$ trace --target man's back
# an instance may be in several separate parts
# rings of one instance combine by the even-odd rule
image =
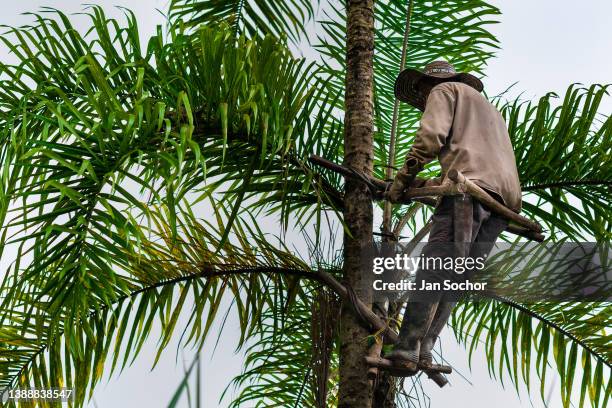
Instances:
[[[412,148],[408,156],[412,156],[424,164],[439,156],[443,178],[450,169],[456,169],[482,187],[499,195],[508,207],[518,212],[521,207],[521,190],[513,150],[505,123],[501,115],[491,103],[472,87],[459,82],[445,82],[434,87],[429,94],[419,130]]]

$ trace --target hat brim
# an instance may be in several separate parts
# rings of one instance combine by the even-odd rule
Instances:
[[[428,82],[435,84],[452,81],[465,83],[480,92],[484,89],[483,84],[478,78],[468,73],[457,73],[453,74],[445,73],[437,73],[433,75],[428,75],[414,69],[410,68],[401,72],[398,76],[395,82],[394,89],[395,96],[401,101],[409,104],[424,112],[427,96],[424,91],[424,84]]]

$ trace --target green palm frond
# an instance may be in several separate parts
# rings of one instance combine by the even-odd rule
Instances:
[[[296,278],[312,276],[311,268],[286,250],[270,244],[270,238],[251,226],[253,222],[236,221],[231,241],[221,245],[220,231],[229,212],[218,213],[220,225],[197,220],[192,212],[181,213],[177,221],[180,239],[174,236],[166,207],[150,211],[149,224],[139,244],[139,251],[119,254],[126,261],[125,270],[114,279],[129,281],[131,285],[128,290],[110,286],[105,288],[109,304],[87,304],[87,310],[78,321],[70,320],[69,312],[56,324],[57,316],[50,313],[46,303],[37,301],[26,294],[18,297],[10,289],[2,292],[3,296],[10,294],[17,303],[12,310],[3,310],[0,347],[0,389],[17,385],[24,387],[35,385],[48,387],[66,385],[75,387],[77,406],[81,405],[101,378],[105,367],[111,366],[109,374],[132,363],[151,334],[153,321],[158,321],[162,327],[154,366],[176,330],[180,313],[192,316],[182,330],[182,344],[201,348],[220,310],[219,306],[224,296],[231,296],[235,301],[233,306],[240,322],[240,345],[255,333],[261,333],[266,322],[264,311],[275,310],[292,313],[291,309],[304,295]],[[65,288],[57,297],[68,296],[72,288]]]
[[[106,329],[129,337],[130,352],[137,353],[146,338],[155,312],[171,309],[174,301],[184,304],[187,294],[214,293],[203,298],[216,304],[215,290],[229,290],[240,300],[240,287],[250,287],[253,293],[268,293],[253,286],[259,278],[247,284],[233,277],[235,286],[186,283],[180,276],[182,269],[169,265],[136,263],[146,255],[152,221],[164,226],[164,243],[174,250],[179,248],[184,228],[180,217],[217,188],[229,186],[240,205],[240,181],[251,178],[253,169],[289,160],[289,150],[301,140],[290,135],[310,125],[309,114],[302,111],[307,97],[304,62],[294,60],[283,46],[269,36],[257,42],[235,37],[229,29],[202,28],[189,36],[171,30],[169,43],[159,32],[142,50],[135,18],[128,12],[126,28],[94,6],[89,12],[93,28],[86,37],[73,28],[67,16],[54,10],[35,16],[36,25],[11,30],[1,39],[21,61],[14,65],[1,64],[0,119],[1,124],[0,151],[3,159],[2,248],[14,249],[17,255],[1,288],[0,387],[29,383],[69,384],[76,374],[92,386],[98,381],[112,337],[103,335]],[[208,229],[223,232],[215,242],[218,250],[226,248],[239,219],[235,205],[230,212],[214,217],[224,222]],[[258,323],[258,311],[269,298],[262,294],[239,304],[244,329]],[[162,318],[169,337],[180,310]],[[135,313],[145,326],[128,328],[127,319]],[[76,398],[82,402],[86,391],[82,386]],[[164,224],[155,215],[163,207]],[[260,250],[273,254],[263,240]],[[251,173],[243,160],[254,164]],[[274,262],[277,268],[285,262],[278,258]],[[155,285],[174,280],[176,285]],[[120,364],[129,362],[128,352]]]
[[[608,95],[607,86],[593,85],[587,88],[571,85],[562,99],[555,103],[556,94],[550,93],[540,98],[537,103],[514,101],[500,104],[500,109],[508,125],[515,150],[521,183],[525,192],[524,209],[526,213],[540,220],[550,231],[550,236],[558,239],[566,235],[574,241],[593,239],[604,240],[612,238],[612,214],[610,210],[610,189],[612,185],[612,164],[609,159],[612,155],[612,117],[599,114],[601,99]]]
[[[169,15],[172,20],[179,20],[181,24],[193,27],[203,24],[207,25],[216,24],[223,21],[231,25],[235,33],[247,33],[249,37],[270,34],[278,38],[288,35],[292,40],[297,42],[301,36],[305,34],[304,26],[312,18],[314,13],[312,1],[308,0],[292,0],[286,1],[264,0],[172,0],[169,6]]]
[[[221,184],[217,181],[250,179],[253,169],[282,156],[292,145],[291,130],[305,125],[299,119],[305,96],[302,81],[301,63],[295,61],[271,38],[264,39],[258,46],[242,38],[235,41],[227,30],[201,29],[195,37],[175,34],[172,43],[164,44],[161,36],[151,38],[146,56],[140,54],[136,23],[132,15],[123,29],[112,20],[108,23],[100,8],[94,8],[91,15],[96,37],[87,40],[74,30],[63,13],[57,19],[38,17],[38,26],[12,30],[13,40],[2,38],[14,53],[24,59],[24,63],[12,66],[1,65],[4,76],[2,96],[2,151],[7,160],[2,177],[11,201],[3,200],[4,229],[12,233],[6,240],[5,245],[20,245],[24,256],[34,256],[35,260],[19,278],[22,285],[44,281],[41,291],[52,298],[54,287],[80,286],[86,280],[94,295],[101,282],[94,282],[97,276],[113,283],[112,271],[107,262],[114,249],[129,245],[122,234],[138,237],[137,220],[122,216],[120,210],[126,205],[145,211],[138,194],[155,203],[167,203],[171,225],[176,223],[176,206],[196,184],[205,194]],[[58,68],[49,75],[43,68],[50,64]],[[90,267],[100,273],[90,276]],[[253,163],[251,171],[244,163]],[[130,182],[135,189],[125,187]]]
[[[605,407],[610,397],[611,389],[612,354],[609,349],[610,335],[607,331],[612,323],[610,305],[605,303],[570,302],[564,303],[542,303],[522,305],[511,302],[484,301],[463,303],[455,309],[450,323],[458,340],[469,350],[470,361],[474,361],[473,353],[481,346],[484,350],[489,374],[502,380],[507,375],[518,390],[519,381],[523,381],[529,389],[534,377],[532,366],[536,368],[535,376],[538,380],[542,401],[548,398],[545,394],[546,379],[558,375],[563,406],[569,408],[572,394],[580,390],[579,406],[583,408],[585,401],[594,407]]]
[[[278,317],[271,311],[265,314],[263,328],[247,351],[246,366],[243,373],[234,379],[233,385],[241,391],[237,398],[232,401],[231,407],[251,406],[255,407],[284,406],[312,406],[321,407],[334,406],[335,396],[334,388],[337,381],[337,357],[335,343],[337,339],[337,315],[339,311],[339,304],[334,294],[330,294],[323,288],[309,291],[299,304],[295,305],[279,325]]]

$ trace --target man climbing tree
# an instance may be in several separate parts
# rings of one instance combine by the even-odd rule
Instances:
[[[452,170],[458,171],[488,192],[496,200],[516,212],[521,209],[521,191],[514,154],[506,126],[501,114],[481,93],[483,86],[481,81],[468,73],[457,73],[452,65],[444,61],[435,61],[426,66],[423,73],[409,68],[400,73],[395,84],[395,94],[400,101],[408,103],[424,112],[414,143],[386,196],[391,202],[399,202],[405,190],[409,188],[425,165],[438,157],[441,167],[441,180]],[[508,221],[468,195],[444,196],[434,212],[428,244],[423,251],[426,256],[442,257],[455,256],[480,256],[490,251],[497,237],[508,226]],[[412,301],[407,306],[400,332],[400,341],[386,357],[411,370],[432,368],[431,351],[455,304],[448,296],[439,294],[437,298]],[[417,288],[425,278],[440,272],[421,268],[417,273]],[[454,243],[453,247],[444,243]]]
[[[170,378],[178,387],[169,407],[189,401],[240,408],[254,406],[368,408],[429,405],[418,374],[406,382],[395,378],[417,374],[380,357],[382,346],[397,343],[396,321],[401,304],[378,309],[371,285],[363,289],[365,248],[374,247],[381,200],[397,155],[407,153],[420,112],[396,102],[391,88],[398,72],[447,55],[459,70],[482,72],[498,45],[489,27],[501,12],[485,1],[348,0],[344,2],[298,0],[170,0],[165,25],[156,29],[123,8],[117,21],[98,6],[87,8],[83,17],[43,8],[23,27],[7,28],[1,38],[10,57],[0,60],[0,254],[0,405],[12,408],[35,405],[31,400],[6,402],[10,391],[44,386],[74,388],[72,407],[96,404],[96,385],[115,377],[155,348],[153,366],[178,361],[177,351],[193,357],[184,379]],[[588,236],[607,242],[612,237],[611,188],[612,117],[600,115],[608,86],[570,86],[559,104],[552,92],[533,102],[495,100],[507,121],[520,166],[525,217],[516,214],[521,202],[514,160],[503,120],[478,92],[483,85],[471,75],[456,73],[447,63],[435,63],[421,73],[406,70],[398,82],[398,96],[426,113],[407,164],[387,196],[410,206],[395,212],[385,203],[381,241],[419,243],[425,236],[452,243],[492,242],[506,221],[488,211],[495,209],[512,222],[506,231],[542,242],[544,226],[552,239],[582,242]],[[468,301],[453,310],[454,334],[476,364],[486,364],[490,375],[548,399],[551,382],[559,391],[550,406],[604,406],[610,395],[609,303],[537,302],[527,304],[501,299],[477,307]],[[421,368],[452,307],[451,298],[408,307],[400,344],[393,354],[412,366],[421,354]],[[432,188],[440,195],[477,192],[479,203],[447,197],[437,206],[433,232],[418,222],[428,216],[433,195],[410,182],[417,170],[438,156],[443,174],[456,184]],[[218,349],[212,376],[200,375],[215,341],[239,348],[242,366],[226,393],[218,389],[231,357]],[[128,405],[160,406],[157,392],[133,393],[140,401]],[[439,386],[454,366],[423,371]],[[315,53],[301,51],[311,34],[309,20],[317,23]],[[465,406],[459,387],[445,394]],[[450,356],[446,361],[461,364],[460,355]],[[471,391],[469,405],[478,405]]]

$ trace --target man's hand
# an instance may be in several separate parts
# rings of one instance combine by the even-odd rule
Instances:
[[[402,168],[398,171],[392,184],[385,194],[385,198],[391,202],[396,203],[400,202],[405,189],[409,187],[416,177],[416,176],[420,170],[420,167],[416,159],[409,157]]]

